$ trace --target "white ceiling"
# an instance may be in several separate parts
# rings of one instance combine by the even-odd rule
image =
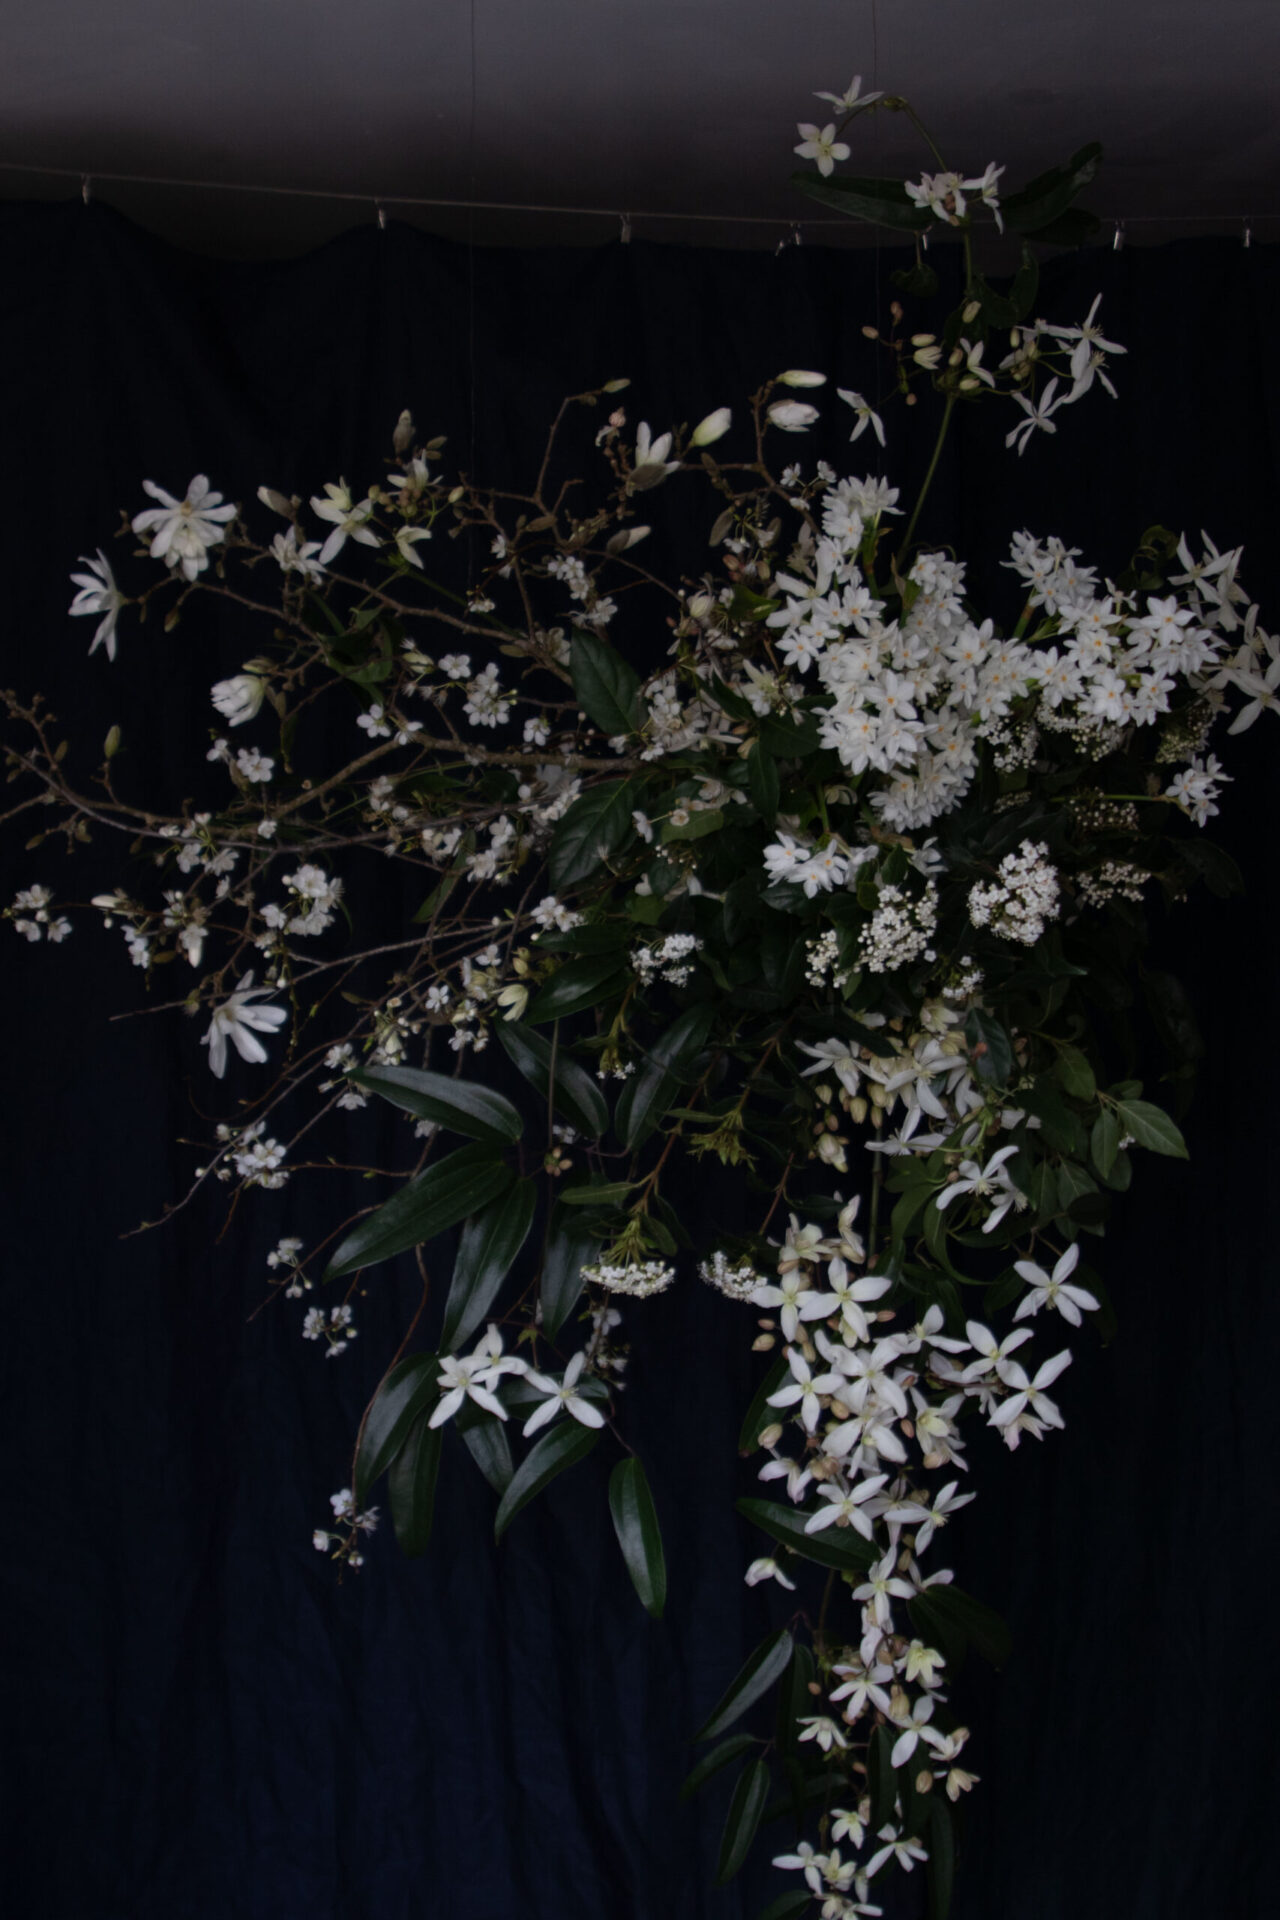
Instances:
[[[774,246],[795,218],[815,244],[863,237],[790,187],[796,120],[826,119],[814,90],[842,91],[852,76],[910,97],[954,166],[979,171],[994,157],[1014,183],[1097,137],[1105,146],[1105,170],[1087,199],[1137,242],[1233,228],[1251,214],[1259,240],[1280,238],[1280,3],[1268,0],[1059,0],[611,0],[44,0],[7,9],[0,40],[0,198],[63,198],[90,174],[92,192],[156,231],[205,252],[290,255],[373,216],[373,201],[386,200],[388,216],[484,243],[595,244],[616,236],[625,210],[638,237],[702,245]],[[931,165],[902,117],[877,113],[853,123],[853,171],[907,174]],[[601,216],[396,207],[397,198],[600,209]],[[211,191],[231,184],[307,191],[269,195]],[[143,187],[112,174],[203,184]]]

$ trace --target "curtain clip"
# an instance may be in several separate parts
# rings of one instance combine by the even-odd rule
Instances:
[[[929,250],[929,236],[926,230],[920,234],[921,249],[923,253],[927,254]]]
[[[780,240],[775,250],[775,257],[779,257],[788,246],[799,247],[802,243],[802,236],[799,224],[794,224],[789,234]]]
[[[376,202],[376,207],[377,223],[379,230],[385,232],[387,225],[387,218],[385,209],[380,202]]]
[[[632,238],[631,216],[627,213],[621,213],[619,217],[620,221],[620,243],[629,244]]]
[[[91,197],[91,176],[84,174],[81,180],[82,201],[86,207],[90,205]]]
[[[1125,224],[1123,220],[1116,220],[1114,228],[1112,247],[1115,252],[1122,251],[1125,243]]]
[[[1243,229],[1242,240],[1243,246],[1247,249],[1251,247],[1252,241],[1251,223],[1249,217],[1245,216],[1243,222]]]

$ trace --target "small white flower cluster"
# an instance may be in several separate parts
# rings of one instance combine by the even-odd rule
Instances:
[[[942,998],[949,1003],[967,1003],[979,992],[985,976],[982,969],[976,965],[971,956],[962,955],[957,962],[955,970],[950,980],[942,989]]]
[[[64,916],[51,916],[49,910],[53,897],[51,890],[40,885],[18,891],[11,907],[6,910],[5,917],[10,918],[16,931],[30,943],[38,942],[43,938],[55,944],[61,943],[71,931],[71,921]]]
[[[360,1534],[376,1531],[379,1515],[377,1507],[358,1511],[352,1489],[344,1488],[329,1497],[335,1520],[345,1531],[339,1532],[317,1528],[312,1534],[312,1544],[315,1549],[356,1570],[365,1563],[358,1544]]]
[[[1211,754],[1203,764],[1198,757],[1193,759],[1190,766],[1177,776],[1164,793],[1202,828],[1209,818],[1219,812],[1216,802],[1223,784],[1233,777],[1224,772],[1216,756]]]
[[[583,916],[563,905],[555,894],[545,896],[533,909],[531,917],[538,928],[544,931],[569,931],[582,924]]]
[[[1030,1328],[1015,1328],[1001,1341],[976,1319],[966,1323],[964,1339],[947,1334],[941,1308],[931,1305],[915,1325],[891,1332],[896,1314],[874,1306],[893,1286],[884,1275],[853,1277],[844,1253],[834,1253],[818,1227],[793,1221],[779,1259],[777,1283],[758,1287],[753,1303],[779,1311],[790,1381],[769,1397],[769,1405],[796,1425],[801,1443],[796,1458],[781,1451],[782,1419],[765,1428],[760,1437],[770,1456],[759,1478],[783,1482],[793,1504],[817,1496],[803,1517],[805,1534],[848,1528],[870,1544],[874,1557],[851,1597],[860,1604],[860,1635],[833,1663],[823,1710],[800,1718],[800,1737],[834,1757],[850,1749],[850,1730],[874,1718],[889,1725],[895,1770],[920,1753],[927,1792],[939,1778],[953,1801],[977,1778],[954,1765],[969,1736],[965,1728],[945,1733],[932,1721],[944,1701],[945,1657],[913,1633],[904,1606],[954,1579],[948,1568],[925,1575],[919,1561],[952,1516],[974,1498],[954,1476],[938,1489],[925,1485],[925,1473],[967,1468],[958,1423],[965,1404],[974,1403],[1011,1448],[1064,1423],[1047,1390],[1070,1363],[1070,1351],[1056,1352],[1030,1376],[1012,1355],[1032,1336]],[[850,1842],[855,1857],[846,1862],[803,1845],[774,1864],[801,1871],[824,1892],[856,1888],[863,1901],[867,1883],[893,1859],[906,1868],[927,1855],[894,1818],[878,1830],[880,1845],[861,1857],[870,1825],[868,1805],[840,1813],[831,1838]],[[1053,1311],[1074,1328],[1099,1302],[1071,1278],[1080,1255],[1073,1243],[1048,1272],[1029,1260],[1015,1264],[1027,1287],[1015,1320]],[[792,1585],[775,1558],[752,1563],[747,1581],[775,1578]]]
[[[276,1247],[267,1256],[267,1266],[277,1275],[282,1269],[288,1280],[278,1279],[273,1280],[274,1285],[283,1285],[286,1297],[299,1298],[312,1288],[313,1282],[302,1270],[300,1260],[304,1242],[296,1236],[285,1236],[278,1241]]]
[[[1152,878],[1149,871],[1130,861],[1113,859],[1103,862],[1096,872],[1081,875],[1077,882],[1077,899],[1083,907],[1103,907],[1116,897],[1136,902],[1142,901],[1145,884]]]
[[[632,967],[642,985],[649,985],[659,979],[673,985],[685,985],[693,973],[691,959],[703,945],[702,939],[691,935],[673,934],[665,937],[660,944],[634,948],[631,955]]]
[[[830,983],[838,989],[846,982],[847,973],[835,974],[839,956],[839,936],[835,929],[827,929],[820,936],[806,940],[806,980],[809,985],[820,988]]]
[[[703,1281],[733,1300],[751,1300],[759,1287],[765,1284],[763,1277],[749,1261],[731,1262],[722,1251],[716,1250],[708,1260],[699,1263],[698,1272]]]
[[[276,1139],[265,1137],[264,1122],[255,1122],[243,1129],[230,1152],[237,1175],[248,1185],[274,1190],[284,1186],[289,1176],[283,1165],[286,1157],[286,1147]],[[229,1178],[227,1168],[219,1168],[219,1178]]]
[[[603,1287],[607,1291],[644,1299],[667,1289],[675,1280],[675,1269],[657,1260],[646,1260],[615,1264],[603,1262],[582,1267],[584,1281]]]
[[[1035,944],[1060,911],[1058,873],[1049,860],[1048,845],[1024,840],[1016,851],[1001,859],[994,882],[975,884],[968,896],[969,918],[975,927],[990,927],[997,935],[1028,946]]]
[[[353,1324],[353,1308],[348,1304],[342,1304],[327,1310],[318,1306],[308,1309],[303,1322],[303,1338],[310,1341],[325,1340],[327,1359],[339,1357],[348,1350],[348,1344],[359,1336]]]
[[[807,898],[813,899],[819,891],[826,892],[847,886],[862,865],[876,856],[874,847],[851,850],[833,836],[824,846],[814,848],[796,839],[788,832],[780,831],[777,840],[764,849],[764,864],[771,882],[801,886]]]
[[[878,973],[900,969],[921,957],[932,960],[935,956],[930,943],[937,926],[938,892],[933,882],[927,880],[923,894],[915,895],[892,883],[881,882],[878,889],[877,905],[868,924],[860,930],[859,947],[863,964],[868,971]]]

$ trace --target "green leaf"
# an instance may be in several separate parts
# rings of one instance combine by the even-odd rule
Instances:
[[[465,865],[459,864],[444,875],[438,884],[424,900],[412,916],[412,924],[428,924],[448,900],[465,870]]]
[[[815,1663],[811,1649],[802,1642],[796,1642],[790,1665],[779,1688],[775,1724],[775,1743],[780,1755],[798,1749],[800,1718],[812,1712],[814,1700],[809,1688],[815,1677]]]
[[[1074,1218],[1077,1203],[1097,1194],[1096,1186],[1092,1178],[1084,1168],[1074,1161],[1064,1160],[1059,1164],[1057,1178],[1059,1207],[1063,1210],[1072,1212]]]
[[[1064,1044],[1060,1049],[1055,1064],[1055,1074],[1066,1092],[1073,1097],[1088,1101],[1094,1099],[1096,1092],[1096,1079],[1091,1065],[1087,1057],[1078,1047]]]
[[[890,281],[909,297],[930,298],[937,293],[939,284],[938,277],[933,268],[922,262],[909,269],[897,269],[890,274]]]
[[[716,1883],[722,1886],[735,1875],[743,1865],[755,1836],[769,1794],[770,1778],[768,1765],[758,1758],[747,1765],[736,1784],[727,1815],[721,1842]]]
[[[690,1798],[717,1772],[747,1751],[759,1744],[755,1736],[744,1734],[731,1736],[700,1759],[687,1776],[679,1791],[679,1800]]]
[[[648,1483],[639,1459],[633,1456],[617,1464],[611,1476],[609,1487],[609,1503],[615,1530],[630,1576],[643,1605],[653,1618],[660,1619],[665,1605],[667,1580],[664,1551],[657,1517]]]
[[[850,1529],[826,1528],[812,1534],[804,1533],[804,1523],[809,1516],[803,1511],[756,1498],[742,1498],[735,1503],[738,1512],[799,1555],[816,1563],[844,1571],[863,1571],[871,1566],[876,1556],[872,1547]]]
[[[570,642],[570,675],[579,704],[593,722],[609,737],[631,734],[643,723],[643,707],[639,697],[639,678],[608,641],[598,636],[574,629]]]
[[[357,1454],[354,1492],[357,1506],[363,1506],[369,1489],[400,1453],[419,1417],[437,1398],[438,1357],[434,1355],[415,1355],[398,1362],[381,1381],[362,1426]]]
[[[520,1138],[524,1126],[518,1111],[506,1098],[484,1087],[424,1070],[401,1066],[380,1066],[352,1070],[348,1076],[354,1083],[418,1117],[428,1119],[446,1129],[479,1141],[512,1142]]]
[[[617,1104],[614,1125],[622,1144],[631,1151],[645,1142],[679,1094],[681,1070],[692,1061],[704,1045],[714,1018],[714,1008],[704,1002],[684,1011],[647,1052],[643,1063],[627,1082]]]
[[[1012,1071],[1014,1057],[1012,1043],[1005,1027],[989,1013],[979,1008],[973,1008],[967,1016],[964,1032],[975,1058],[974,1063],[978,1076],[990,1084],[999,1086],[1007,1083]]]
[[[757,740],[751,748],[747,758],[748,791],[753,804],[766,823],[772,824],[776,818],[779,803],[780,785],[776,761]]]
[[[872,1803],[872,1826],[878,1828],[892,1818],[897,1792],[897,1781],[891,1758],[893,1742],[887,1728],[882,1725],[876,1727],[870,1738],[868,1749],[868,1779]]]
[[[1118,1103],[1118,1113],[1122,1127],[1140,1145],[1156,1152],[1173,1157],[1188,1158],[1188,1151],[1182,1134],[1169,1116],[1160,1107],[1145,1101],[1136,1100]]]
[[[926,1875],[927,1903],[927,1920],[948,1920],[952,1900],[955,1866],[955,1855],[953,1821],[945,1800],[935,1792],[931,1797],[929,1853]]]
[[[594,1180],[588,1184],[560,1190],[557,1197],[561,1204],[578,1207],[596,1207],[609,1208],[623,1201],[634,1189],[636,1182]]]
[[[600,1139],[609,1124],[608,1104],[597,1083],[562,1046],[553,1047],[543,1036],[519,1024],[499,1020],[492,1029],[509,1058],[534,1089],[545,1098],[550,1084],[553,1107],[575,1130],[590,1139]]]
[[[708,1718],[694,1736],[695,1742],[713,1739],[726,1730],[778,1680],[790,1661],[794,1643],[788,1630],[784,1628],[764,1640],[750,1655]]]
[[[605,783],[580,795],[570,806],[556,828],[549,854],[549,873],[553,890],[562,895],[588,878],[633,835],[632,813],[638,804],[639,792],[636,781],[624,780]]]
[[[341,1243],[323,1276],[326,1281],[374,1264],[429,1241],[497,1198],[515,1179],[512,1169],[487,1144],[462,1148],[419,1174],[376,1210],[357,1224]]]
[[[1108,1178],[1114,1166],[1119,1148],[1121,1129],[1114,1110],[1108,1107],[1103,1109],[1094,1124],[1091,1134],[1090,1150],[1095,1167],[1104,1180]]]
[[[554,1340],[580,1296],[583,1285],[582,1269],[597,1259],[601,1249],[602,1240],[590,1233],[587,1224],[574,1222],[560,1227],[552,1233],[545,1253],[539,1291],[544,1329],[549,1339]]]
[[[487,1317],[502,1284],[528,1236],[536,1208],[537,1190],[534,1180],[520,1177],[491,1205],[469,1218],[460,1237],[441,1335],[441,1351],[452,1353],[466,1342]]]
[[[1013,1651],[1009,1627],[995,1611],[954,1585],[936,1585],[920,1592],[907,1604],[911,1618],[929,1645],[940,1643],[930,1635],[935,1633],[944,1641],[969,1643],[994,1667],[1003,1667]]]
[[[1062,166],[1050,170],[1032,180],[1026,188],[1001,199],[1001,211],[1007,228],[1016,233],[1034,233],[1047,228],[1065,212],[1078,192],[1095,177],[1102,153],[1099,143],[1090,143],[1078,151]]]
[[[827,177],[797,169],[791,176],[792,184],[819,202],[862,221],[907,231],[922,232],[933,223],[933,215],[914,204],[901,181],[875,178]]]
[[[663,824],[660,836],[662,843],[697,841],[718,831],[724,826],[724,815],[722,810],[717,808],[703,808],[690,813],[684,823],[678,824],[669,819]]]
[[[1025,242],[1022,247],[1020,266],[1011,283],[1009,298],[1019,321],[1024,320],[1034,306],[1039,284],[1039,266],[1035,256]]]
[[[553,974],[537,992],[525,1010],[525,1024],[534,1026],[590,1009],[621,990],[630,976],[625,964],[617,953],[584,956],[568,961]]]
[[[758,721],[758,740],[770,754],[781,759],[803,758],[816,751],[820,743],[820,734],[817,722],[802,713],[787,720],[776,714],[771,714]]]
[[[452,1424],[460,1434],[473,1460],[489,1484],[500,1497],[505,1493],[513,1474],[513,1463],[505,1424],[495,1416],[486,1412],[471,1401],[466,1401]]]
[[[760,1383],[745,1415],[738,1443],[739,1454],[746,1455],[757,1449],[760,1432],[779,1417],[778,1411],[768,1405],[769,1397],[778,1391],[790,1373],[785,1354],[778,1354]]]
[[[391,1464],[388,1479],[388,1494],[396,1537],[401,1550],[407,1557],[418,1557],[426,1551],[432,1527],[435,1491],[443,1437],[443,1428],[431,1429],[426,1412],[419,1415],[406,1443]]]
[[[1035,235],[1037,242],[1053,244],[1068,247],[1080,247],[1097,233],[1102,223],[1098,216],[1084,208],[1071,207],[1045,226],[1036,230]]]
[[[515,1515],[534,1498],[560,1473],[585,1457],[593,1448],[598,1438],[598,1429],[588,1427],[571,1418],[565,1418],[541,1434],[515,1472],[501,1500],[495,1520],[495,1538],[501,1539]]]
[[[806,1891],[795,1890],[782,1894],[760,1913],[759,1920],[797,1920],[800,1915],[808,1913],[812,1905],[812,1896]]]

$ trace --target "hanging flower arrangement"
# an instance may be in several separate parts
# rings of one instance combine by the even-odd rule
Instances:
[[[1116,1055],[1114,981],[1138,966],[1148,901],[1231,884],[1230,864],[1203,837],[1228,776],[1214,748],[1275,705],[1280,655],[1238,580],[1239,555],[1149,529],[1127,573],[1108,581],[1051,534],[1015,531],[1007,560],[1013,616],[968,602],[964,560],[915,543],[920,510],[955,411],[1002,404],[1019,456],[1111,375],[1097,303],[1080,325],[1038,319],[1035,243],[1079,240],[1096,148],[1006,197],[999,167],[904,182],[836,178],[847,121],[868,108],[912,110],[852,83],[829,126],[800,126],[806,188],[855,216],[915,233],[953,228],[966,249],[963,299],[938,332],[868,326],[869,390],[940,403],[938,443],[920,494],[796,455],[827,399],[822,372],[788,368],[752,394],[744,421],[722,404],[691,428],[629,424],[620,379],[565,401],[525,493],[448,474],[444,446],[399,419],[389,471],[360,494],[341,477],[304,502],[263,485],[247,512],[196,477],[181,496],[146,480],[126,588],[101,548],[72,579],[106,661],[204,598],[233,602],[253,642],[241,670],[210,687],[212,804],[165,819],[134,792],[113,727],[97,775],[81,781],[46,705],[9,693],[8,769],[51,809],[42,838],[123,836],[130,856],[113,891],[75,903],[33,878],[5,911],[18,937],[58,943],[91,914],[201,1027],[205,1072],[236,1095],[193,1180],[277,1191],[296,1174],[300,1149],[374,1101],[397,1109],[399,1176],[353,1217],[335,1219],[323,1174],[309,1189],[314,1232],[278,1240],[268,1277],[331,1360],[356,1339],[357,1277],[411,1255],[430,1294],[370,1405],[316,1549],[354,1569],[385,1501],[405,1552],[425,1551],[440,1463],[465,1450],[499,1537],[555,1477],[601,1446],[615,1455],[608,1496],[620,1550],[643,1606],[660,1616],[667,1590],[659,1512],[626,1430],[626,1328],[647,1298],[696,1276],[731,1302],[762,1368],[739,1443],[759,1464],[760,1494],[739,1502],[763,1549],[744,1576],[793,1590],[806,1562],[825,1570],[822,1600],[758,1646],[701,1728],[689,1789],[735,1767],[719,1877],[742,1865],[773,1802],[808,1819],[813,1838],[776,1857],[797,1882],[771,1914],[871,1915],[882,1875],[924,1867],[940,1914],[950,1895],[953,1809],[978,1779],[948,1692],[966,1646],[1001,1661],[1003,1625],[953,1581],[941,1537],[970,1500],[966,1431],[985,1422],[1013,1449],[1060,1426],[1074,1334],[1111,1316],[1097,1243],[1141,1153],[1185,1154],[1176,1124]],[[708,1160],[736,1172],[742,1199],[732,1232],[694,1245],[670,1192],[679,1170]],[[670,565],[643,514],[660,488],[706,544],[700,576]],[[369,867],[413,889],[404,923],[364,934],[352,908]],[[1006,292],[989,286],[968,251],[978,218],[1022,239],[1021,263]],[[840,388],[833,401],[854,442],[886,444],[885,401]],[[904,299],[937,290],[924,253],[898,283]],[[769,1735],[742,1726],[769,1693],[781,1698]]]

